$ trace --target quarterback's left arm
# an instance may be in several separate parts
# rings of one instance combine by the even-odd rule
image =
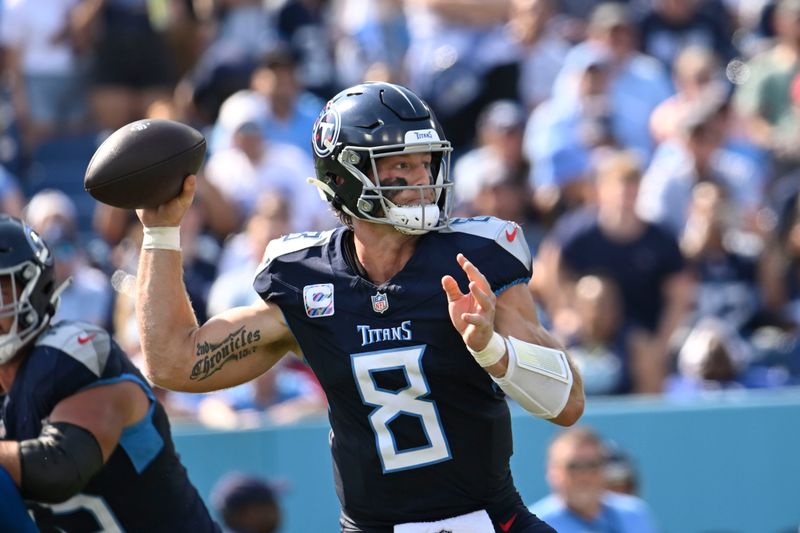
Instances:
[[[461,292],[454,278],[445,275],[441,283],[447,295],[451,320],[463,338],[467,348],[504,391],[533,414],[557,424],[567,426],[574,424],[583,413],[585,400],[580,374],[564,349],[540,324],[531,294],[524,283],[511,286],[496,297],[489,283],[475,265],[459,253],[457,260],[470,281],[467,295]]]

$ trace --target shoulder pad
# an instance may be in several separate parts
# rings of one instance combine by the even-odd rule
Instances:
[[[83,364],[96,375],[100,377],[104,371],[110,353],[111,343],[110,335],[104,329],[88,323],[78,322],[60,322],[46,331],[46,333],[37,339],[36,346],[45,346],[57,349]]]
[[[267,246],[260,265],[258,271],[262,270],[266,266],[273,260],[280,256],[309,248],[326,244],[330,239],[335,230],[329,230],[325,231],[294,233],[270,241]]]
[[[457,218],[451,220],[448,230],[452,232],[464,233],[492,240],[516,258],[530,270],[532,259],[530,249],[519,225],[512,221],[507,221],[489,216],[481,217]]]

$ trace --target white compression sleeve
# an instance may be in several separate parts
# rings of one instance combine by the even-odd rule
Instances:
[[[506,341],[509,361],[506,375],[502,378],[491,377],[504,392],[516,401],[525,409],[537,417],[548,419],[556,416],[565,408],[573,382],[573,376],[565,352],[523,341],[510,336]]]

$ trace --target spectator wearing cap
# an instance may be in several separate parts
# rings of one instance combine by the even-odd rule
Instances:
[[[526,181],[527,173],[527,164],[522,155],[522,138],[525,121],[525,112],[519,104],[511,100],[499,100],[488,105],[479,116],[477,122],[478,146],[458,159],[453,169],[456,197],[458,202],[471,203],[481,188],[481,182],[488,173],[503,173],[520,182]]]
[[[259,105],[254,104],[261,99],[257,92],[235,93],[222,105],[219,122],[232,136],[231,147],[213,153],[205,166],[205,178],[238,213],[242,224],[254,213],[259,195],[269,191],[276,191],[292,201],[292,231],[301,231],[316,228],[329,227],[334,223],[326,204],[321,201],[314,187],[307,184],[306,179],[314,174],[312,161],[305,151],[293,145],[265,139],[261,125],[265,123]],[[305,136],[308,145],[308,136],[311,129],[310,125]]]
[[[719,185],[731,202],[742,229],[750,231],[756,229],[756,217],[764,196],[763,176],[752,160],[744,155],[725,146],[729,123],[729,107],[725,95],[709,90],[686,110],[681,125],[681,136],[660,145],[644,175],[637,203],[637,210],[640,216],[647,221],[663,225],[678,237],[683,233],[686,223],[694,185],[702,181],[709,181]]]
[[[536,208],[549,219],[554,219],[563,212],[583,204],[586,199],[588,180],[594,160],[606,149],[618,146],[620,132],[615,129],[618,117],[617,110],[612,107],[609,90],[609,79],[610,57],[604,52],[594,50],[589,54],[583,55],[580,69],[574,71],[576,88],[576,99],[564,98],[557,95],[541,104],[530,117],[526,126],[523,148],[526,157],[531,163],[530,183]]]
[[[235,472],[228,474],[221,478],[213,488],[210,499],[213,508],[219,514],[228,533],[276,533],[280,529],[282,521],[282,512],[276,497],[275,490],[264,480],[258,477],[242,473]]]
[[[600,4],[592,11],[587,28],[587,40],[572,47],[565,60],[564,66],[555,81],[553,93],[558,97],[563,97],[575,102],[577,89],[574,79],[585,67],[588,58],[599,53],[608,55],[608,76],[610,108],[614,111],[612,126],[621,147],[637,151],[644,161],[648,160],[653,150],[653,143],[649,130],[649,118],[655,107],[673,93],[671,83],[666,70],[657,60],[637,51],[636,29],[628,6],[621,3],[609,2]]]
[[[104,327],[108,326],[111,316],[112,294],[109,280],[105,273],[89,265],[83,248],[77,236],[77,213],[75,205],[67,195],[55,189],[46,189],[34,195],[26,206],[24,212],[26,222],[46,240],[53,251],[55,262],[55,273],[56,283],[60,284],[68,278],[73,279],[61,295],[60,304],[53,320],[75,320],[88,322]]]
[[[584,426],[575,426],[557,433],[548,448],[546,465],[547,477],[552,493],[530,506],[530,510],[560,533],[584,533],[588,531],[615,533],[655,533],[657,528],[650,509],[646,502],[638,497],[609,491],[606,487],[606,473],[607,452],[601,439],[594,431]]]

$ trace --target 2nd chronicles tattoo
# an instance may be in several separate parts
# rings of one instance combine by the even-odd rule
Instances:
[[[230,361],[236,361],[244,358],[256,351],[254,344],[258,343],[261,338],[260,330],[247,331],[243,326],[218,343],[214,344],[206,342],[197,345],[197,357],[202,358],[193,366],[190,377],[191,380],[203,380],[214,374]]]

